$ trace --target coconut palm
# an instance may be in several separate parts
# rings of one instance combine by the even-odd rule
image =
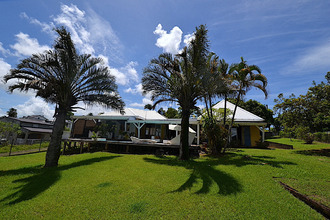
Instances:
[[[189,118],[191,113],[196,106],[197,101],[203,97],[202,81],[205,72],[208,53],[208,47],[207,30],[202,24],[199,28],[196,28],[195,37],[188,46],[183,49],[181,53],[175,56],[171,54],[167,53],[160,54],[157,59],[152,59],[149,64],[144,70],[144,75],[142,79],[142,82],[144,93],[151,93],[151,97],[154,102],[154,106],[162,102],[176,102],[180,105],[182,109],[180,151],[180,159],[185,160],[189,159],[188,131],[189,125]]]
[[[8,88],[11,93],[15,90],[25,91],[34,90],[37,96],[41,97],[47,102],[52,103],[56,105],[55,114],[54,113],[55,120],[50,143],[47,151],[46,158],[45,167],[57,166],[61,147],[61,138],[65,124],[65,120],[69,112],[74,111],[77,107],[74,106],[81,101],[89,105],[96,103],[104,105],[106,107],[123,110],[124,104],[117,91],[117,87],[114,76],[111,76],[108,68],[101,65],[102,59],[93,57],[86,54],[78,54],[69,32],[63,27],[55,29],[59,36],[55,41],[54,49],[46,51],[40,54],[34,54],[30,57],[23,60],[19,63],[15,69],[11,69],[9,73],[3,77],[6,82],[12,79],[19,80]]]
[[[266,89],[267,83],[267,79],[261,72],[260,68],[256,65],[248,65],[246,61],[241,56],[241,61],[240,63],[232,64],[229,69],[229,74],[232,79],[232,84],[233,88],[237,91],[237,94],[235,106],[230,127],[229,128],[229,135],[231,135],[231,129],[234,123],[234,119],[236,112],[238,104],[242,96],[245,95],[252,87],[259,89],[265,94],[266,99],[268,94]]]

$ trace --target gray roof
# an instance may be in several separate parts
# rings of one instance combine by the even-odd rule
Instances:
[[[30,132],[45,133],[50,133],[50,134],[52,133],[52,129],[37,128],[26,127],[22,127],[22,130],[26,130]]]

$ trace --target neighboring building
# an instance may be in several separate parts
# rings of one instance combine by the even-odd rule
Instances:
[[[47,141],[50,140],[51,132],[52,134],[53,124],[45,121],[40,117],[38,118],[31,117],[33,118],[15,118],[9,117],[3,116],[5,117],[0,117],[0,121],[18,124],[20,126],[22,134],[18,136],[16,140],[16,144],[32,144],[34,141],[39,140]]]
[[[251,146],[256,146],[256,142],[260,141],[264,142],[264,129],[267,124],[264,119],[260,118],[260,117],[237,106],[237,108],[234,120],[234,126],[232,129],[232,140],[238,140],[242,146],[250,147]],[[220,101],[220,102],[213,106],[213,108],[218,109],[224,109],[225,100]],[[234,112],[235,105],[228,101],[227,100],[226,108]],[[231,114],[228,118],[232,118]]]

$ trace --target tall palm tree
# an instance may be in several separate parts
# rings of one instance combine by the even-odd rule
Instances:
[[[226,90],[222,93],[224,97],[225,102],[224,105],[224,113],[223,122],[224,126],[226,125],[227,111],[227,101],[228,95],[233,95],[235,91],[232,86],[232,84],[231,86],[232,80],[228,71],[229,71],[229,65],[224,59],[220,59],[222,60],[219,60],[219,65],[218,69],[219,73],[222,77],[225,85],[226,85]]]
[[[89,105],[96,103],[104,105],[106,107],[123,110],[124,104],[117,91],[117,87],[114,76],[110,75],[109,69],[101,65],[102,59],[92,57],[86,54],[78,54],[69,32],[63,27],[55,29],[59,36],[55,41],[54,49],[46,51],[40,54],[34,54],[30,57],[23,60],[19,63],[15,69],[11,69],[9,73],[3,77],[6,82],[12,79],[18,79],[17,83],[9,86],[9,92],[16,90],[25,91],[32,90],[36,91],[36,95],[42,98],[47,102],[56,104],[55,115],[54,113],[55,120],[50,143],[47,151],[46,158],[45,167],[57,166],[60,154],[61,146],[61,139],[65,123],[65,119],[68,113],[76,109],[75,105],[81,101]]]
[[[267,79],[261,72],[260,68],[256,65],[248,65],[246,61],[241,56],[241,61],[240,63],[232,64],[229,69],[229,73],[231,78],[232,78],[233,82],[232,86],[236,89],[237,93],[236,101],[234,110],[230,127],[229,128],[229,134],[231,137],[231,129],[234,123],[234,120],[238,104],[242,96],[245,95],[252,87],[259,89],[265,94],[265,98],[267,98],[268,93],[266,89],[267,83]]]
[[[189,127],[189,118],[192,111],[196,106],[197,101],[203,97],[202,81],[205,72],[209,46],[207,36],[207,31],[205,26],[201,25],[196,30],[194,39],[190,42],[189,46],[185,47],[182,52],[174,57],[172,54],[166,53],[160,54],[157,59],[152,59],[149,64],[144,70],[144,75],[142,79],[143,90],[146,93],[150,92],[152,100],[155,101],[154,106],[162,102],[176,102],[180,105],[182,109],[180,151],[180,159],[185,160],[189,159],[188,129]]]

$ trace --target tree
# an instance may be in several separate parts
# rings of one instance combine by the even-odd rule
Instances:
[[[158,58],[151,60],[148,66],[144,70],[144,75],[142,79],[142,82],[144,93],[150,92],[152,96],[151,97],[154,102],[154,106],[162,102],[177,102],[182,109],[181,128],[182,126],[180,145],[180,159],[185,160],[189,160],[189,150],[188,137],[189,119],[190,115],[195,108],[198,100],[202,98],[203,92],[201,82],[204,76],[205,72],[209,46],[207,36],[206,26],[202,25],[195,30],[195,37],[188,46],[183,49],[181,53],[175,56],[171,54],[167,53],[160,54]]]
[[[283,94],[279,94],[278,99],[275,99],[276,104],[274,107],[274,111],[278,114],[277,120],[280,121],[282,127],[287,135],[292,133],[292,136],[296,136],[297,127],[304,128],[302,130],[307,131],[312,133],[317,132],[322,132],[330,130],[330,91],[329,72],[325,78],[327,79],[327,83],[322,82],[317,84],[313,81],[313,86],[309,88],[306,95],[301,95],[297,97],[293,94],[288,98],[284,98]]]
[[[47,151],[46,158],[45,167],[57,166],[60,154],[61,146],[61,138],[65,124],[65,119],[68,113],[76,109],[75,105],[81,101],[89,105],[97,103],[106,107],[123,110],[124,104],[117,91],[117,87],[115,83],[115,77],[111,75],[108,67],[102,66],[102,59],[93,57],[87,54],[78,54],[69,32],[63,27],[54,29],[59,36],[55,41],[54,49],[38,54],[34,54],[30,57],[23,60],[19,63],[15,69],[11,69],[9,73],[3,77],[6,82],[12,79],[17,79],[18,82],[8,87],[10,92],[16,90],[25,91],[32,90],[36,91],[36,95],[42,98],[47,102],[56,104],[55,113],[54,115],[55,119],[50,143]]]
[[[261,75],[261,71],[259,67],[255,65],[248,65],[246,61],[241,56],[241,61],[240,63],[232,64],[229,69],[229,73],[233,83],[232,86],[236,89],[238,94],[237,94],[235,106],[230,127],[229,128],[229,140],[231,136],[231,129],[234,123],[234,120],[238,104],[242,96],[243,96],[253,87],[259,89],[264,93],[266,98],[268,94],[266,89],[267,83],[267,79],[262,73]]]
[[[165,115],[165,117],[170,118],[180,118],[180,116],[178,110],[177,110],[173,108],[169,107],[166,112]]]
[[[7,112],[8,117],[18,118],[17,117],[17,109],[14,108],[10,108]]]
[[[146,104],[144,107],[144,109],[153,110],[153,106],[150,104]]]

